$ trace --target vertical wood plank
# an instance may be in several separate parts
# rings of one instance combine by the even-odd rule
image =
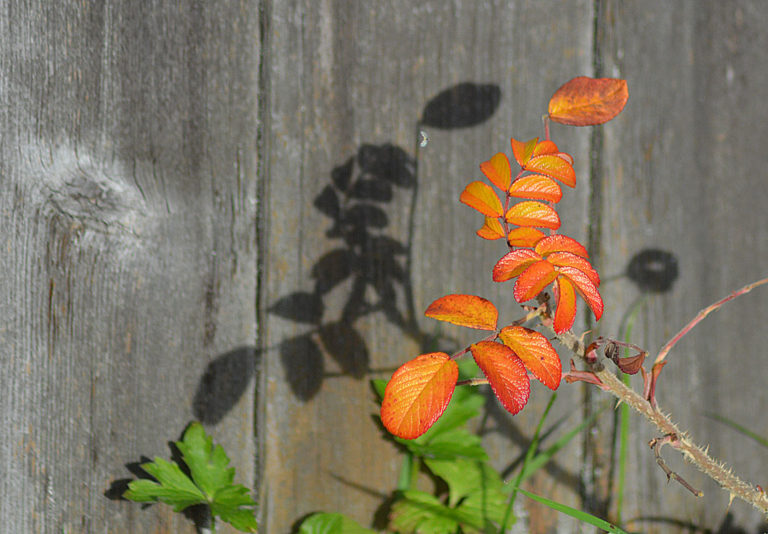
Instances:
[[[231,455],[240,483],[254,484],[253,410],[255,361],[256,207],[256,112],[258,56],[258,2],[234,1],[205,3],[7,2],[0,14],[0,232],[3,241],[0,382],[8,388],[0,408],[1,448],[0,511],[4,527],[16,532],[194,532],[192,522],[164,505],[147,508],[112,499],[134,475],[127,467],[151,456],[169,457],[168,441],[179,439],[187,423],[198,418]]]
[[[641,306],[634,322],[633,341],[651,351],[651,356],[702,308],[746,284],[766,276],[768,261],[768,190],[765,185],[765,150],[768,79],[765,25],[768,18],[768,6],[756,0],[729,3],[665,2],[626,3],[605,1],[600,37],[605,75],[625,77],[629,80],[630,101],[621,118],[605,127],[602,206],[601,271],[607,275],[625,273],[632,258],[643,249],[660,249],[674,253],[680,273],[669,292],[644,294],[625,276],[605,284],[606,318],[599,327],[604,334],[617,335],[621,319],[635,306]],[[768,435],[767,401],[764,324],[768,311],[768,298],[763,288],[724,307],[696,328],[670,353],[656,392],[660,405],[695,439],[753,483],[764,483],[768,451],[710,417],[712,413],[740,422],[760,435]],[[693,485],[703,490],[706,497],[697,500],[673,482],[668,486],[645,443],[655,436],[652,428],[633,418],[625,518],[646,517],[629,525],[632,530],[647,532],[688,532],[687,523],[714,530],[757,532],[765,529],[764,517],[737,501],[728,509],[728,495],[681,460],[672,449],[663,452],[668,463]]]
[[[491,283],[490,270],[503,250],[474,236],[481,217],[456,201],[469,180],[481,178],[477,165],[499,151],[509,152],[510,136],[527,139],[541,134],[541,118],[551,93],[568,78],[591,71],[592,31],[591,2],[387,2],[316,1],[287,1],[270,4],[268,40],[268,195],[264,294],[264,358],[262,484],[264,527],[271,532],[286,532],[301,517],[318,510],[343,512],[368,526],[384,498],[395,488],[400,461],[395,446],[383,440],[374,414],[378,411],[367,379],[388,378],[398,365],[433,346],[425,336],[439,334],[437,345],[447,347],[474,339],[471,333],[425,320],[421,313],[432,300],[451,292],[482,294],[498,302],[510,322],[521,314],[510,298],[511,287]],[[462,82],[496,85],[501,96],[498,108],[487,121],[462,128],[423,127],[430,139],[426,147],[417,149],[417,125],[426,104],[439,93]],[[501,469],[508,466],[522,451],[549,396],[545,388],[535,386],[531,405],[519,417],[511,418],[490,400],[487,443]],[[577,171],[583,180],[575,191],[567,190],[562,213],[568,234],[585,241],[587,228],[589,132],[556,127],[554,135],[577,159]],[[577,505],[579,452],[577,446],[534,483],[540,491]],[[544,513],[521,500],[520,509],[540,531],[574,525],[560,516]],[[579,388],[564,388],[556,417],[571,412],[570,425],[579,421]],[[369,179],[383,188],[368,195],[347,189]],[[459,117],[442,116],[445,121],[461,122]]]

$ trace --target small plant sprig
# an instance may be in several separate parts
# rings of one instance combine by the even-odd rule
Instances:
[[[212,439],[205,431],[200,423],[192,423],[185,432],[182,440],[175,443],[181,454],[189,475],[175,462],[156,457],[155,461],[142,464],[141,468],[157,480],[140,479],[130,482],[123,497],[129,500],[143,503],[160,502],[173,506],[175,512],[181,512],[191,506],[203,504],[209,507],[211,519],[210,531],[215,533],[215,518],[219,517],[223,521],[244,532],[257,532],[257,524],[252,507],[256,504],[250,496],[250,490],[243,485],[233,484],[235,469],[228,467],[230,461],[221,445],[214,446]]]
[[[562,375],[561,360],[547,338],[537,331],[521,326],[525,322],[540,316],[560,335],[572,327],[576,313],[576,292],[582,297],[599,320],[604,308],[599,291],[600,277],[589,262],[586,248],[573,238],[556,233],[562,224],[554,206],[563,197],[559,183],[574,188],[576,180],[572,156],[561,151],[549,136],[549,120],[580,126],[602,124],[620,113],[629,97],[625,80],[578,77],[563,85],[550,100],[543,142],[535,138],[525,142],[511,139],[512,156],[521,169],[513,178],[509,158],[501,152],[479,166],[487,179],[503,193],[503,201],[489,184],[479,181],[470,182],[459,199],[485,216],[485,222],[477,235],[488,240],[505,239],[509,250],[493,267],[493,280],[499,282],[515,280],[513,295],[520,304],[539,298],[539,307],[531,308],[526,316],[499,329],[497,307],[481,296],[453,294],[437,299],[426,309],[425,316],[463,326],[492,332],[488,336],[451,356],[442,352],[423,354],[401,366],[394,374],[387,387],[381,410],[382,422],[391,433],[401,438],[412,439],[424,433],[444,412],[457,385],[489,384],[504,408],[514,415],[522,410],[530,397],[529,372],[551,390],[558,389]],[[455,358],[470,353],[486,377],[458,382],[458,369]],[[542,292],[552,284],[556,302],[554,314],[550,314]]]

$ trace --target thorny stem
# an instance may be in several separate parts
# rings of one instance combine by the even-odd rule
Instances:
[[[550,325],[550,330],[560,342],[571,350],[601,381],[604,389],[631,408],[642,415],[664,435],[674,435],[677,439],[674,445],[682,454],[702,472],[711,478],[730,494],[731,499],[739,498],[752,505],[763,513],[768,515],[768,496],[756,486],[746,483],[720,462],[710,457],[704,449],[694,443],[688,435],[680,430],[670,417],[651,405],[644,397],[628,387],[614,374],[606,369],[600,362],[592,364],[587,361],[584,343],[572,333],[555,334]],[[753,288],[757,284],[750,284]]]

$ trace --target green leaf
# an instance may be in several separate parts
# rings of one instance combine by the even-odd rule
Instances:
[[[437,459],[425,459],[424,462],[433,473],[445,481],[449,488],[449,505],[454,508],[461,499],[477,490],[488,490],[501,491],[503,484],[498,472],[486,462],[470,460],[462,458],[456,458],[451,460]]]
[[[353,520],[339,513],[315,513],[310,516],[301,523],[298,534],[375,534],[375,531],[363,527]]]
[[[518,491],[529,498],[547,506],[552,509],[570,516],[604,530],[610,533],[617,534],[629,534],[619,527],[604,520],[582,511],[570,507],[561,503],[556,502],[534,494],[520,488]]]
[[[219,489],[231,484],[234,478],[235,469],[227,467],[230,461],[220,444],[213,448],[212,438],[206,434],[201,424],[193,422],[186,431],[181,442],[175,443],[182,454],[183,460],[189,468],[193,480],[207,495],[210,500]]]
[[[256,519],[252,510],[224,505],[215,501],[211,506],[212,515],[220,517],[221,520],[228,523],[237,529],[244,532],[257,532],[258,525]]]
[[[398,500],[392,505],[391,522],[390,526],[394,531],[404,534],[442,534],[455,532],[459,524],[457,512],[443,505],[438,498],[428,493],[416,490],[407,490],[402,493],[402,498]]]
[[[504,517],[507,495],[499,489],[477,489],[466,497],[456,510],[464,532],[496,532]]]
[[[123,495],[126,499],[138,502],[161,502],[173,506],[175,511],[179,512],[192,505],[206,502],[205,495],[200,491],[175,462],[170,462],[156,457],[154,462],[142,464],[141,468],[155,478],[157,482],[145,479],[136,480],[129,483],[128,489]]]
[[[425,444],[417,440],[395,440],[406,446],[409,451],[420,457],[451,460],[458,457],[485,461],[489,458],[482,446],[480,437],[463,429],[457,429],[449,432],[441,433]]]

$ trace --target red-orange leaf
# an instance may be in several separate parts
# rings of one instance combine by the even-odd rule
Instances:
[[[603,302],[598,289],[591,281],[587,275],[580,270],[573,267],[558,267],[558,271],[567,278],[575,287],[580,296],[584,299],[593,312],[597,321],[601,318],[603,311]]]
[[[554,320],[553,327],[557,334],[561,334],[570,329],[573,324],[576,314],[576,299],[574,287],[565,277],[561,276],[557,278],[557,295],[558,295]]]
[[[505,192],[509,187],[511,182],[511,170],[509,161],[506,155],[502,153],[497,153],[488,161],[481,163],[480,168],[484,175],[495,185]]]
[[[546,234],[539,230],[531,227],[518,227],[510,231],[507,237],[507,241],[510,247],[533,247],[542,239],[546,237]]]
[[[550,178],[542,175],[534,174],[519,178],[509,187],[509,194],[513,197],[534,199],[547,201],[555,203],[559,202],[562,197],[562,192],[560,187]]]
[[[532,139],[524,143],[511,138],[511,143],[513,154],[515,159],[520,166],[524,167],[531,157],[537,144],[538,138]]]
[[[421,355],[401,366],[393,375],[386,387],[381,409],[381,420],[387,430],[396,436],[405,439],[413,439],[426,432],[444,412],[452,396],[458,376],[458,367],[448,354],[439,352]]]
[[[471,345],[471,352],[476,362],[487,378],[494,393],[505,408],[512,414],[516,414],[527,404],[530,394],[530,382],[525,368],[522,361],[513,352],[509,347],[492,341],[481,341],[476,344]]]
[[[516,277],[528,268],[532,264],[543,259],[537,253],[529,249],[517,249],[506,254],[497,262],[493,269],[493,280],[497,282],[503,282]]]
[[[554,178],[571,187],[575,187],[576,181],[575,172],[571,164],[557,155],[545,154],[547,155],[536,156],[530,159],[525,166],[525,170],[542,174]]]
[[[453,294],[442,297],[432,302],[425,312],[425,316],[438,320],[444,321],[461,326],[484,330],[495,330],[497,325],[498,313],[496,308],[491,302],[484,298],[472,295]]]
[[[542,203],[534,201],[524,201],[516,204],[508,210],[505,217],[507,222],[520,226],[538,227],[547,228],[555,230],[560,227],[560,220],[556,211],[551,207]]]
[[[556,154],[560,151],[557,146],[553,141],[549,140],[544,140],[536,145],[536,146],[532,155],[536,156],[548,154]]]
[[[539,254],[546,257],[548,254],[559,251],[571,253],[585,258],[589,258],[586,248],[582,246],[579,242],[571,238],[561,234],[555,234],[544,238],[537,242],[535,246],[535,251]]]
[[[558,267],[573,267],[583,272],[595,286],[600,286],[600,281],[599,274],[586,259],[568,252],[553,252],[547,256],[547,261]]]
[[[488,185],[479,181],[474,181],[468,184],[460,196],[460,201],[482,213],[487,216],[495,217],[499,217],[503,215],[503,208],[500,200],[492,188]]]
[[[559,356],[547,338],[538,332],[521,326],[508,326],[501,330],[499,336],[502,342],[510,348],[523,362],[526,368],[543,384],[553,390],[557,389],[561,380],[562,366]]]
[[[542,260],[530,265],[518,278],[515,284],[514,291],[514,296],[518,303],[522,303],[532,299],[538,295],[543,289],[557,278],[558,274],[553,265],[546,260]]]
[[[477,231],[477,235],[482,238],[489,240],[499,239],[504,237],[504,231],[502,226],[498,219],[499,218],[489,217],[486,216],[484,225]]]
[[[562,85],[554,94],[549,103],[549,115],[552,120],[564,124],[578,126],[584,126],[601,124],[610,120],[619,114],[623,110],[628,98],[627,81],[622,79],[577,77]]]

